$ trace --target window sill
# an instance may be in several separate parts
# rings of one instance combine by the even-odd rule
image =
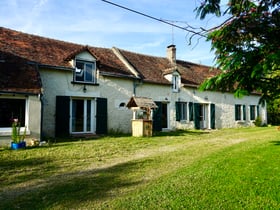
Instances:
[[[13,135],[12,134],[11,128],[0,128],[0,137],[9,136]],[[22,128],[21,126],[20,132],[21,136],[23,134],[24,130],[23,126]],[[26,130],[26,135],[30,135],[30,130]]]
[[[86,82],[78,81],[73,81],[70,83],[75,84],[86,85],[99,86],[99,84],[97,83]]]

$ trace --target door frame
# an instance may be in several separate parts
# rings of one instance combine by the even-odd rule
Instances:
[[[96,111],[96,99],[94,98],[75,97],[74,97],[70,97],[70,111],[69,116],[70,114],[69,126],[69,130],[70,134],[78,134],[91,133],[95,133],[96,129],[96,121],[95,117]],[[84,105],[83,110],[84,108],[83,117],[83,131],[73,131],[73,115],[73,101],[76,100],[82,100],[84,103]],[[88,106],[88,100],[90,100],[90,122],[90,129],[91,130],[87,131],[87,125],[88,121],[87,120],[88,114],[87,110]]]

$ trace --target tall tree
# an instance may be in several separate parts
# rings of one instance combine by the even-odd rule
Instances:
[[[207,80],[201,86],[201,90],[213,90],[230,91],[234,92],[237,97],[251,93],[254,91],[258,91],[262,93],[262,99],[268,99],[280,97],[280,0],[229,0],[226,6],[222,7],[220,0],[203,0],[202,4],[196,8],[197,14],[202,19],[211,14],[218,16],[224,16],[229,17],[222,24],[208,31],[207,38],[211,43],[216,56],[216,63],[218,68],[221,69],[221,74]]]

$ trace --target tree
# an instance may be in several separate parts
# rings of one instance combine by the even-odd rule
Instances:
[[[207,40],[210,41],[216,56],[215,60],[218,68],[221,69],[221,74],[207,80],[201,85],[201,90],[209,90],[232,91],[238,97],[257,91],[262,93],[262,99],[268,100],[280,97],[280,5],[280,0],[229,0],[227,5],[223,11],[220,0],[204,0],[202,4],[196,8],[197,14],[202,19],[211,14],[218,16],[227,16],[228,18],[220,25],[207,31]]]
[[[279,125],[280,123],[280,99],[276,99],[272,101],[269,101],[267,104],[267,111],[268,123],[274,125]]]

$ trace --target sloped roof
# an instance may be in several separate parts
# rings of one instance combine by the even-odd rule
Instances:
[[[221,73],[218,69],[203,65],[193,63],[185,61],[179,60],[177,60],[177,66],[178,70],[181,75],[181,83],[187,86],[199,86],[205,79],[210,78]]]
[[[142,77],[144,82],[149,82],[165,84],[170,84],[170,82],[163,76],[173,71],[176,67],[181,76],[181,81],[183,85],[190,86],[197,86],[201,84],[204,80],[217,74],[221,72],[216,69],[212,69],[211,67],[202,65],[196,64],[189,62],[178,60],[176,62],[176,66],[174,67],[167,58],[147,55],[131,52],[124,50],[119,50],[122,54],[139,73]]]
[[[119,50],[122,54],[138,72],[141,76],[143,80],[143,81],[150,82],[165,84],[170,84],[170,82],[169,81],[165,79],[163,74],[164,70],[170,68],[171,64],[167,58],[153,56],[147,55],[131,52],[124,50]]]
[[[145,82],[168,85],[172,84],[164,76],[171,71],[174,67],[167,58],[141,54],[120,49],[117,49],[125,59],[128,64],[132,66],[139,76],[136,76],[128,67],[114,52],[114,50],[106,48],[94,47],[67,42],[24,33],[9,29],[0,27],[0,47],[1,51],[38,64],[40,65],[72,69],[72,67],[69,62],[69,59],[73,58],[76,54],[85,50],[89,51],[98,60],[98,68],[101,75],[115,76],[119,77],[140,78]],[[184,61],[177,60],[176,68],[181,75],[181,82],[183,85],[195,87],[199,85],[207,78],[211,77],[220,73],[217,69],[211,70],[211,67],[196,64]],[[36,80],[35,76],[32,80]]]
[[[135,97],[131,97],[129,101],[126,106],[129,108],[138,107],[142,109],[153,109],[157,108],[157,106],[154,101],[150,98],[144,97],[137,97],[133,96]]]
[[[62,67],[71,68],[69,60],[74,53],[78,53],[86,49],[93,55],[96,57],[99,62],[99,69],[101,73],[104,72],[108,74],[119,76],[128,76],[132,77],[134,76],[120,60],[116,56],[111,49],[94,47],[86,46],[58,40],[43,37],[20,32],[6,28],[0,27],[0,48],[2,51],[10,53],[31,61],[44,65],[58,67]]]
[[[41,93],[41,81],[37,70],[35,65],[28,64],[28,60],[19,57],[2,51],[0,49],[0,92],[13,93],[36,94]]]

